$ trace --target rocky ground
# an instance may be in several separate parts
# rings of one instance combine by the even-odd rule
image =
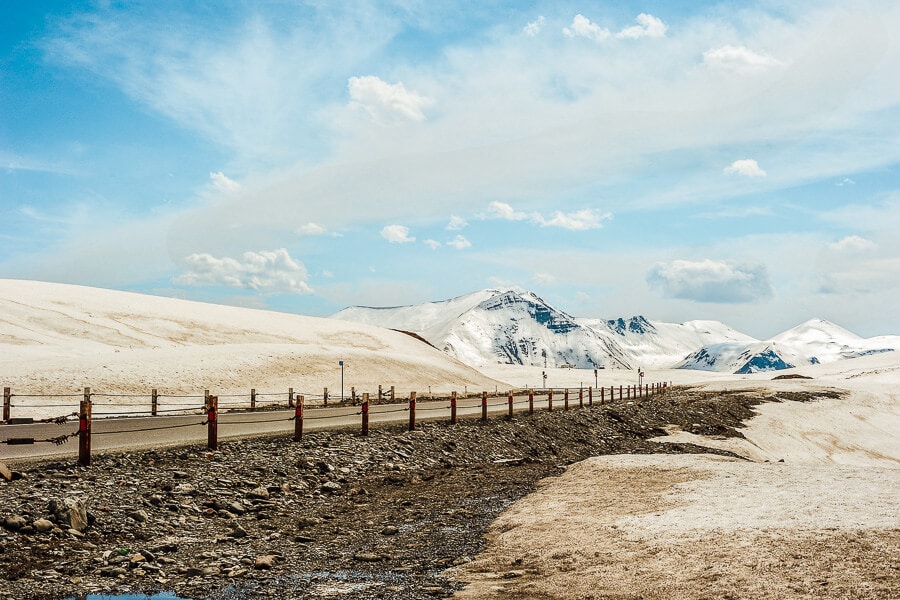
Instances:
[[[808,399],[805,394],[772,396],[755,392],[711,393],[676,388],[663,396],[578,408],[546,412],[458,424],[426,423],[412,433],[399,427],[375,428],[367,438],[352,431],[310,432],[300,444],[284,436],[225,442],[217,453],[194,447],[95,456],[91,468],[74,467],[74,460],[17,465],[18,479],[0,485],[0,599],[56,600],[93,593],[175,591],[180,597],[217,599],[326,597],[399,599],[446,597],[461,586],[442,575],[446,567],[470,560],[483,546],[483,532],[495,516],[511,503],[533,490],[537,481],[587,457],[601,454],[716,452],[695,446],[650,442],[670,423],[696,434],[733,436],[758,402]]]

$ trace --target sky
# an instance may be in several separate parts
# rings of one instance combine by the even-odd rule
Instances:
[[[350,305],[397,306],[450,298],[490,287],[525,287],[574,317],[611,318],[639,315],[661,321],[718,320],[762,340],[814,317],[828,319],[864,337],[900,333],[900,35],[900,3],[886,1],[626,2],[246,1],[68,1],[6,2],[0,20],[0,278],[54,281],[322,316]]]

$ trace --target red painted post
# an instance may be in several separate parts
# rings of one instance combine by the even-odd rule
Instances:
[[[649,395],[649,384],[645,384],[645,395]]]
[[[553,408],[553,390],[551,387],[548,391],[548,412],[552,412]]]
[[[487,404],[488,392],[483,390],[482,395],[482,403],[481,401],[482,414],[481,421],[487,421],[487,416],[488,408]]]
[[[296,442],[302,441],[303,433],[303,420],[304,416],[303,414],[305,399],[305,397],[301,395],[297,399],[294,418],[295,422],[294,432],[294,436],[293,440]]]
[[[533,389],[529,389],[529,414],[533,414],[534,412],[534,389],[532,388]]]
[[[416,424],[416,397],[417,395],[415,391],[411,391],[409,399],[409,431],[415,430]]]
[[[508,418],[511,420],[513,417],[513,392],[511,389],[508,394]]]
[[[363,436],[367,436],[369,432],[369,397],[368,393],[363,393],[363,400],[361,412],[362,416],[362,430],[361,432]]]
[[[579,406],[582,407],[584,406],[584,400],[583,396],[584,396],[583,392],[583,388],[579,388]]]
[[[251,388],[250,399],[250,409],[251,411],[255,411],[256,407],[256,390],[254,387],[252,390]]]
[[[208,396],[206,409],[207,411],[208,437],[208,450],[217,450],[217,413],[218,401],[217,396]]]
[[[453,391],[451,395],[451,415],[450,420],[451,424],[457,424],[457,392]]]
[[[11,404],[11,387],[4,387],[3,406],[3,421],[7,422],[10,420]]]
[[[84,397],[80,404],[79,419],[79,451],[78,464],[85,467],[90,466],[91,460],[91,416],[92,410],[91,393],[89,387],[84,387]]]

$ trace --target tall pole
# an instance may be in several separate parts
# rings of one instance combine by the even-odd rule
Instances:
[[[340,359],[339,364],[341,368],[341,400],[343,403],[344,397],[344,361]]]

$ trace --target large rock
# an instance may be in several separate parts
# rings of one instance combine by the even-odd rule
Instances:
[[[48,506],[48,511],[56,517],[56,523],[63,529],[73,529],[77,531],[84,531],[88,526],[88,518],[86,506],[82,500],[74,497],[69,497],[62,500],[51,500]]]

